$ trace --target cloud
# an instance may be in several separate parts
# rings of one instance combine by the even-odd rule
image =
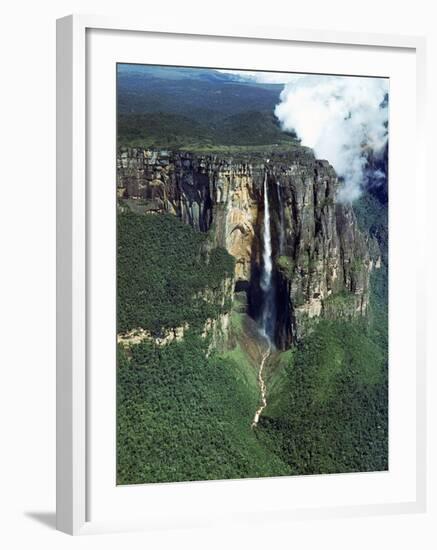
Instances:
[[[313,149],[317,158],[328,159],[344,182],[339,193],[339,201],[352,201],[359,197],[364,182],[367,162],[367,152],[372,151],[374,156],[382,152],[387,142],[388,105],[385,99],[388,92],[388,80],[380,78],[350,77],[310,75],[289,75],[289,80],[280,95],[280,103],[276,106],[275,113],[285,131],[295,131],[303,144]]]

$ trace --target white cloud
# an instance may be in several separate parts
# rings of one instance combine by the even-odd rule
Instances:
[[[338,175],[345,180],[339,194],[339,199],[345,201],[353,201],[360,195],[367,161],[365,155],[366,149],[370,148],[375,153],[381,152],[387,141],[386,123],[388,119],[388,108],[383,102],[388,89],[387,79],[373,78],[307,75],[292,75],[280,96],[280,102],[274,111],[284,130],[294,130],[304,145],[312,148],[317,158],[327,159],[334,167]]]
[[[383,102],[388,91],[388,80],[380,78],[321,75],[229,70],[221,70],[221,72],[235,75],[239,78],[264,83],[281,83],[285,85],[280,97],[280,103],[276,106],[275,113],[285,131],[295,131],[303,144],[313,149],[317,158],[326,159],[333,165],[337,173],[344,181],[339,193],[339,200],[352,201],[359,197],[365,177],[365,171],[367,162],[365,153],[369,148],[376,154],[382,151],[388,140],[386,125],[388,118],[388,106]]]

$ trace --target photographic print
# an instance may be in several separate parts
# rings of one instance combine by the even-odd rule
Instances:
[[[117,66],[117,485],[379,471],[388,470],[388,213],[389,79],[380,78],[125,64]]]

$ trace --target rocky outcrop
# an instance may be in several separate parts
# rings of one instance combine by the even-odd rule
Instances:
[[[236,280],[250,280],[251,258],[253,241],[258,213],[259,192],[256,183],[262,175],[255,176],[252,166],[243,159],[239,162],[233,162],[229,159],[220,159],[216,157],[199,157],[189,154],[171,154],[167,151],[153,152],[136,149],[124,149],[118,155],[117,176],[118,197],[126,199],[125,206],[138,211],[151,212],[168,212],[177,215],[180,219],[201,231],[208,231],[213,224],[212,239],[214,245],[226,248],[236,259]],[[259,171],[264,167],[260,164]]]
[[[203,300],[214,307],[215,315],[206,319],[200,332],[202,338],[208,339],[207,351],[208,355],[212,350],[225,350],[229,334],[230,314],[234,293],[234,276],[225,277],[215,289],[206,288],[200,293],[195,295],[196,300]],[[181,341],[189,330],[193,328],[187,322],[179,326],[173,327],[162,327],[157,331],[153,332],[140,327],[131,330],[127,332],[117,334],[117,343],[127,348],[145,341],[152,343],[156,346],[161,347],[166,346],[171,343]]]
[[[203,291],[199,297],[211,304],[215,304],[216,309],[219,313],[214,317],[209,317],[205,322],[201,336],[208,339],[208,353],[214,350],[218,350],[223,351],[226,347],[229,334],[230,315],[234,294],[235,281],[234,277],[225,277],[217,289],[212,290],[208,288]]]
[[[286,310],[278,314],[278,333],[282,346],[290,339],[290,328],[297,339],[305,332],[311,319],[322,316],[332,318],[336,316],[335,307],[329,306],[333,296],[347,295],[350,299],[346,301],[349,318],[366,314],[369,296],[369,273],[372,265],[365,236],[359,231],[352,206],[338,203],[336,197],[339,183],[333,168],[325,161],[315,161],[313,165],[293,166],[280,178],[281,204],[277,204],[276,212],[282,207],[284,214],[284,254],[277,259],[278,277],[277,289],[281,297],[277,302]],[[287,296],[289,302],[284,306]],[[286,322],[291,313],[292,318]]]
[[[133,345],[139,344],[144,341],[153,342],[157,347],[165,346],[173,342],[182,340],[186,332],[189,328],[189,326],[186,322],[185,324],[174,328],[163,329],[159,335],[155,334],[142,328],[134,329],[126,333],[117,334],[117,343],[118,343],[127,348]]]
[[[170,212],[200,231],[209,232],[211,245],[225,247],[235,258],[235,283],[247,292],[249,313],[256,318],[262,298],[259,280],[262,254],[262,229],[264,216],[263,183],[266,173],[270,208],[276,304],[276,321],[275,340],[278,347],[285,348],[302,336],[313,320],[322,317],[353,317],[365,315],[368,304],[370,270],[378,264],[378,252],[359,230],[352,207],[336,202],[339,181],[328,161],[317,160],[310,149],[297,146],[284,153],[258,154],[240,154],[232,156],[198,155],[188,153],[134,149],[120,149],[117,161],[117,185],[120,208],[128,208],[138,212]],[[212,319],[211,326],[218,324]]]

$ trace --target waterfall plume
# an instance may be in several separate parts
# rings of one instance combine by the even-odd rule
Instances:
[[[388,79],[382,78],[351,77],[323,75],[289,75],[289,80],[280,95],[280,103],[276,106],[275,113],[285,131],[294,131],[301,140],[302,145],[312,148],[317,158],[327,159],[333,166],[343,181],[338,197],[340,201],[351,202],[360,196],[365,180],[368,164],[369,152],[374,156],[382,154],[387,143],[388,135]]]
[[[264,176],[264,186],[263,186],[264,200],[263,246],[261,279],[260,283],[263,294],[263,299],[261,319],[261,329],[263,333],[270,342],[272,341],[274,334],[275,298],[272,277],[272,246],[270,220],[270,208],[268,194],[267,170]]]

